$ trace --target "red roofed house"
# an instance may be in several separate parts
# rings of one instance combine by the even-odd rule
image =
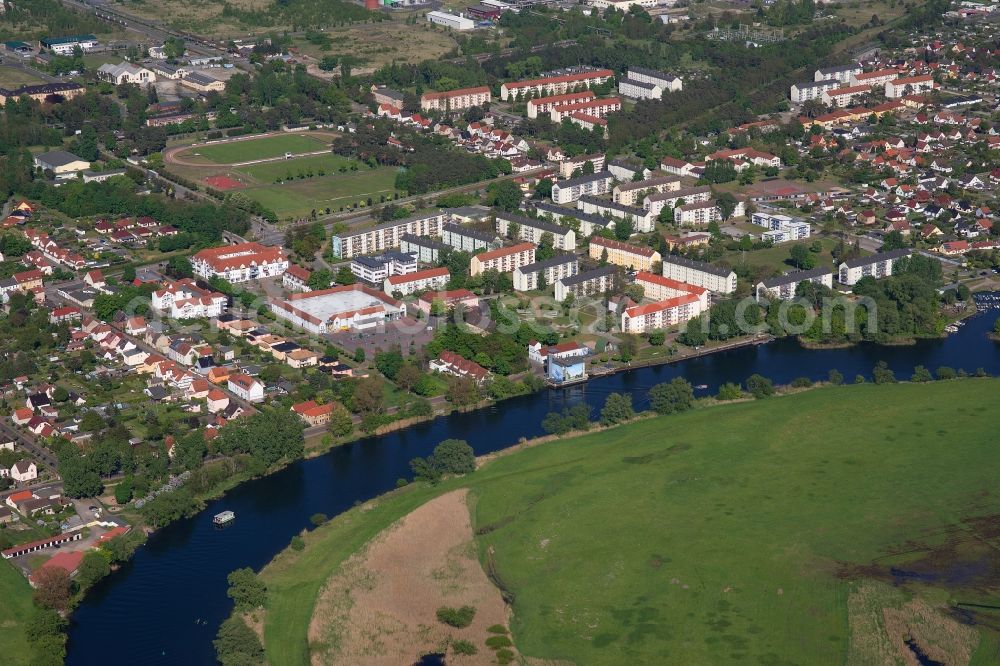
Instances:
[[[228,389],[237,396],[249,402],[261,402],[264,398],[264,385],[260,382],[248,375],[239,373],[228,377]]]
[[[85,551],[75,551],[71,552],[59,552],[54,555],[29,577],[29,581],[34,587],[38,572],[46,569],[59,568],[65,569],[71,577],[75,575],[85,555]]]
[[[290,291],[310,291],[308,284],[311,275],[310,271],[296,264],[290,264],[281,278],[284,288]]]
[[[314,400],[313,400],[292,405],[291,410],[298,415],[311,426],[323,425],[330,422],[334,406],[333,403],[323,404],[319,404]]]
[[[432,360],[429,364],[430,370],[459,377],[466,377],[474,379],[477,383],[481,383],[488,378],[489,372],[479,364],[468,360],[448,350],[441,352],[438,359]]]
[[[252,242],[201,250],[190,258],[194,274],[207,280],[213,277],[220,277],[232,283],[238,283],[247,281],[280,276],[288,269],[289,263],[283,249],[279,247],[268,247],[255,242]]]

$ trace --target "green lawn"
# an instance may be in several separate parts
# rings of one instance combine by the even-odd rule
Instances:
[[[740,266],[743,262],[752,267],[764,267],[771,268],[780,272],[796,269],[789,261],[791,248],[796,245],[804,245],[809,248],[817,239],[822,243],[823,251],[814,255],[816,259],[816,267],[834,267],[831,250],[837,246],[837,241],[829,238],[811,238],[803,241],[782,243],[766,249],[756,250],[726,252],[722,258],[729,262],[731,266]]]
[[[0,85],[10,88],[15,88],[24,85],[31,85],[44,83],[44,80],[31,72],[17,67],[0,67]]]
[[[26,622],[32,611],[32,591],[24,576],[9,562],[0,562],[0,636],[0,644],[3,650],[3,662],[11,666],[18,666],[30,663],[32,651],[24,634]]]
[[[308,536],[304,553],[284,552],[262,572],[271,598],[264,628],[269,664],[299,664],[308,660],[306,633],[311,608],[325,579],[363,542],[430,497],[466,484],[475,492],[475,519],[481,555],[493,549],[498,577],[514,595],[512,633],[519,650],[527,656],[586,664],[885,663],[884,649],[892,650],[881,620],[883,609],[900,610],[910,597],[941,607],[954,600],[997,606],[1000,598],[997,515],[995,430],[988,416],[1000,406],[997,380],[965,380],[930,384],[825,388],[768,400],[711,407],[539,446],[498,459],[467,478],[448,481],[435,488],[413,486],[346,513]],[[958,632],[941,611],[911,621],[921,639],[948,649],[961,633],[972,664],[998,663],[997,620]],[[940,582],[894,581],[888,571],[892,565],[938,577]],[[954,571],[965,572],[963,581],[955,584]]]
[[[310,135],[295,134],[269,136],[255,139],[248,139],[213,145],[195,147],[184,155],[198,155],[214,163],[225,164],[245,162],[253,160],[280,157],[288,153],[297,154],[318,151],[326,147],[328,143]]]
[[[306,173],[311,170],[315,173],[322,169],[328,174],[337,174],[340,167],[348,167],[357,161],[331,153],[321,155],[311,155],[288,160],[270,162],[239,167],[238,171],[264,183],[272,183],[278,178],[285,178],[290,175],[294,178],[300,173]],[[361,165],[362,169],[367,168]]]
[[[380,195],[389,197],[393,194],[396,171],[391,168],[379,168],[374,170],[366,169],[355,172],[339,173],[278,184],[247,188],[242,191],[276,213],[279,218],[308,215],[312,209],[321,210],[328,207],[335,212],[342,206],[349,206],[355,202],[366,202],[370,196],[377,205]]]

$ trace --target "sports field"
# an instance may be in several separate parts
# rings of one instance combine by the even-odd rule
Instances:
[[[306,632],[318,590],[341,562],[377,533],[431,497],[463,485],[472,489],[479,556],[485,567],[513,597],[512,635],[521,655],[586,664],[684,663],[825,664],[917,663],[907,640],[931,660],[947,663],[995,664],[1000,658],[1000,496],[996,495],[996,436],[990,416],[1000,405],[998,380],[967,380],[929,383],[822,388],[790,396],[704,408],[537,446],[497,459],[471,475],[432,487],[412,486],[348,512],[308,535],[304,552],[285,551],[261,573],[270,590],[264,633],[269,664],[297,664],[310,660]]]
[[[355,203],[366,204],[369,197],[377,204],[381,194],[389,198],[394,191],[395,170],[391,168],[370,169],[364,166],[362,170],[290,181],[279,184],[262,185],[246,188],[243,192],[275,212],[280,218],[304,216],[309,214],[312,209],[323,210],[328,207],[337,212],[341,206],[348,207]],[[292,165],[298,160],[290,160],[288,164]]]
[[[281,157],[287,153],[298,154],[323,150],[328,144],[319,138],[311,135],[299,134],[269,136],[255,139],[249,139],[204,146],[198,146],[182,153],[180,157],[200,157],[217,164],[230,164],[246,162],[254,160]]]

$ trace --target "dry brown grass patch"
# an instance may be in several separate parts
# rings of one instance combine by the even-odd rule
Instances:
[[[479,564],[466,497],[468,489],[459,489],[429,501],[377,536],[366,548],[349,559],[325,585],[318,598],[308,633],[313,664],[408,664],[426,653],[444,651],[450,639],[471,641],[480,651],[476,656],[449,656],[449,663],[474,664],[494,663],[493,652],[484,646],[488,626],[507,623],[508,612],[499,592],[490,582]],[[442,624],[436,620],[436,611],[443,606],[458,607],[469,605],[477,610],[471,626],[459,630]]]

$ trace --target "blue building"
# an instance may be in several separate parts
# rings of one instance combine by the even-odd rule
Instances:
[[[586,357],[575,356],[571,357],[558,357],[550,356],[547,365],[547,379],[551,384],[560,385],[570,383],[581,382],[587,380],[586,365]]]

